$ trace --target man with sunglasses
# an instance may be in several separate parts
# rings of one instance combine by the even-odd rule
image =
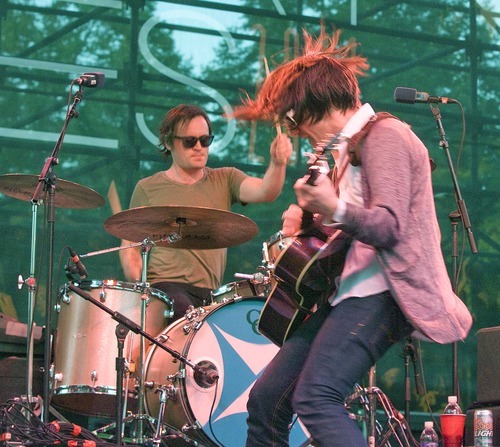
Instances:
[[[323,29],[316,40],[304,31],[304,49],[302,54],[274,69],[266,79],[254,101],[249,99],[233,113],[239,119],[281,120],[290,134],[307,139],[321,161],[322,152],[332,153],[336,175],[305,176],[295,183],[297,202],[283,214],[283,235],[293,235],[309,249],[309,245],[301,234],[304,210],[315,218],[314,225],[327,234],[337,234],[330,229],[340,230],[352,240],[343,260],[337,257],[334,250],[330,255],[330,264],[341,266],[341,274],[330,277],[331,288],[324,295],[317,293],[318,308],[291,334],[250,391],[248,406],[248,428],[247,447],[284,447],[289,445],[288,434],[293,415],[297,414],[318,447],[367,447],[367,442],[355,420],[351,418],[344,402],[378,359],[394,344],[412,334],[442,344],[465,339],[472,323],[472,318],[465,305],[453,292],[440,247],[440,232],[435,210],[428,151],[407,124],[387,114],[375,114],[370,105],[361,103],[358,79],[368,68],[365,58],[355,55],[353,44],[338,48],[339,32],[330,37]],[[297,253],[301,244],[295,244]]]
[[[280,194],[284,183],[287,164],[292,152],[291,140],[284,134],[278,135],[270,147],[270,164],[263,178],[252,177],[233,167],[225,167],[214,169],[207,167],[209,147],[214,138],[210,121],[205,111],[197,106],[183,104],[169,110],[160,125],[160,149],[167,159],[172,158],[170,168],[138,181],[129,203],[131,208],[143,206],[183,206],[205,207],[228,211],[235,202],[250,203],[274,201]],[[227,249],[179,249],[156,246],[149,254],[147,273],[148,282],[154,287],[167,293],[174,303],[174,321],[182,317],[190,305],[197,307],[210,303],[212,291],[220,287],[226,264]],[[119,251],[126,280],[135,281],[141,279],[142,263],[140,248]],[[130,244],[124,240],[123,245]]]

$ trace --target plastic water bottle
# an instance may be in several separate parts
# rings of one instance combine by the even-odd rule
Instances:
[[[448,403],[445,408],[443,413],[446,414],[462,414],[462,411],[460,407],[457,402],[457,396],[448,396]]]
[[[426,421],[424,424],[424,429],[421,434],[420,439],[420,447],[438,447],[438,443],[439,441],[438,436],[436,432],[433,427],[433,421]]]

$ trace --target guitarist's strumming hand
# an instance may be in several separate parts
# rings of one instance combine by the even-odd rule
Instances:
[[[334,188],[330,179],[324,175],[318,175],[313,184],[309,184],[310,175],[306,175],[295,182],[294,189],[297,197],[298,205],[302,208],[312,213],[316,213],[326,217],[331,217],[336,209],[338,200]]]
[[[287,210],[283,212],[282,217],[283,221],[282,230],[282,235],[285,237],[293,236],[296,233],[301,230],[303,210],[299,206],[295,204],[291,204]]]

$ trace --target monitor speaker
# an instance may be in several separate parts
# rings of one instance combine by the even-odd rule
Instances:
[[[478,330],[477,359],[477,401],[483,403],[500,403],[500,326],[496,327],[486,328]]]

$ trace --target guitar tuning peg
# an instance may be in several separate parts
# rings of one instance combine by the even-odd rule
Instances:
[[[304,152],[304,154],[307,158],[307,164],[310,165],[316,164],[318,160],[318,155],[314,154],[310,152]]]

